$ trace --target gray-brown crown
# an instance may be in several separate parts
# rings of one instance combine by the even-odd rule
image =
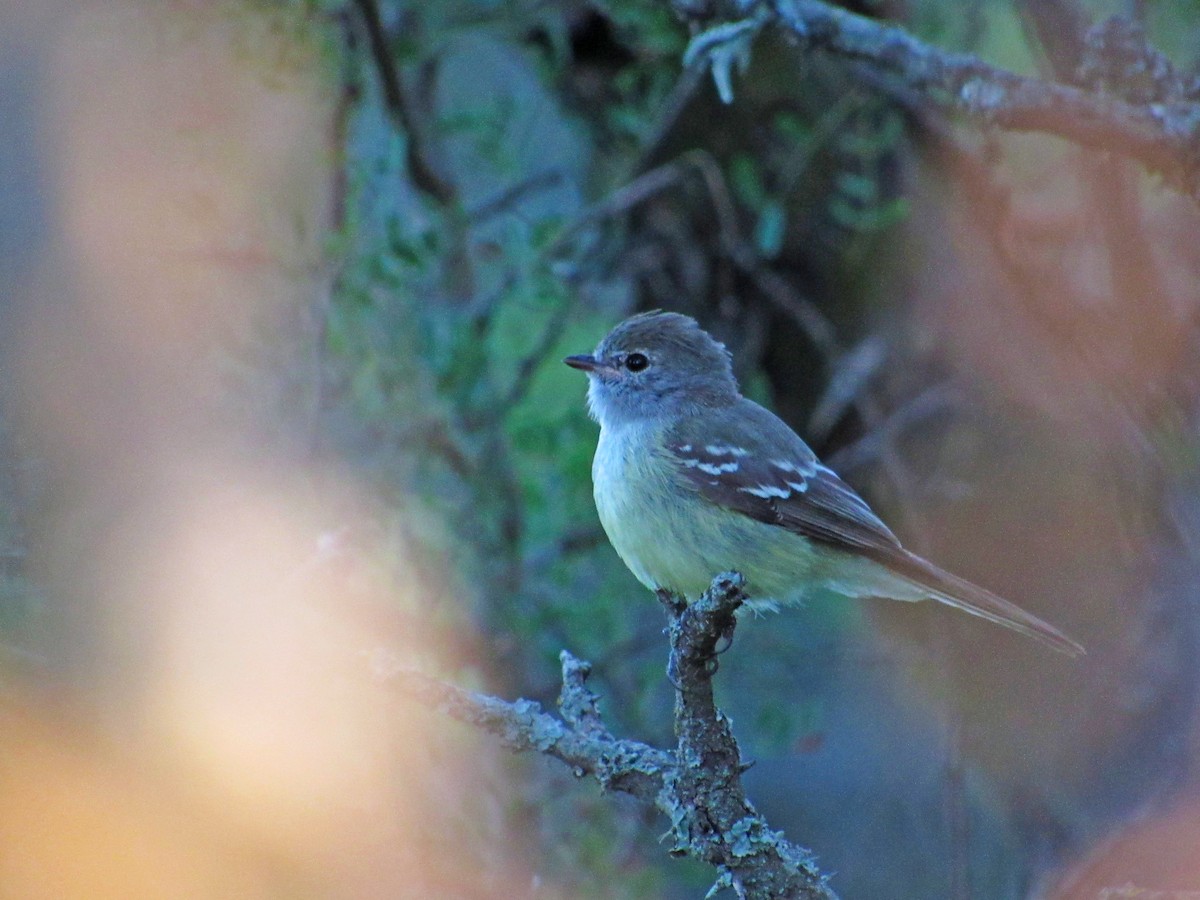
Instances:
[[[596,349],[597,358],[605,358],[617,353],[643,352],[659,358],[658,363],[666,362],[671,369],[733,380],[731,358],[727,349],[699,326],[695,319],[682,314],[656,310],[631,316],[614,327]]]

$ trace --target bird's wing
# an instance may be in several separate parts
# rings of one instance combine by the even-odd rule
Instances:
[[[755,519],[839,548],[876,558],[885,564],[905,556],[897,538],[850,486],[817,460],[810,448],[778,417],[749,400],[742,400],[733,412],[741,426],[737,437],[711,434],[711,423],[699,418],[681,422],[668,434],[667,446],[685,477],[706,500]]]
[[[932,598],[1043,641],[1061,651],[1074,656],[1084,652],[1082,646],[1052,626],[997,595],[945,571],[903,548],[896,537],[850,486],[817,460],[810,448],[779,418],[751,401],[742,398],[732,420],[740,422],[737,436],[712,434],[713,422],[699,419],[679,422],[667,436],[667,449],[686,478],[706,500],[768,524],[778,526],[840,550],[867,557],[929,591]]]

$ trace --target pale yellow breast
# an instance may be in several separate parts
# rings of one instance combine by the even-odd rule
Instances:
[[[651,426],[627,426],[621,429],[603,429],[593,464],[594,495],[600,519],[612,545],[636,578],[650,589],[665,588],[691,598],[698,596],[718,573],[745,566],[745,548],[758,524],[702,500],[665,451],[654,452],[649,448],[661,446]]]
[[[708,587],[713,577],[724,571],[739,570],[745,577],[753,605],[790,604],[822,591],[850,596],[889,596],[901,599],[919,599],[909,585],[899,583],[897,577],[869,560],[820,546],[780,527],[766,524],[704,500],[666,452],[650,449],[661,445],[650,425],[603,428],[593,463],[594,496],[600,520],[616,552],[639,581],[650,589],[665,588],[693,600]]]

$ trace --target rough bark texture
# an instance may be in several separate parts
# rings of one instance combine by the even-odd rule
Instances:
[[[1113,151],[1140,162],[1148,171],[1162,175],[1170,184],[1195,199],[1200,199],[1200,112],[1194,87],[1177,76],[1157,78],[1162,89],[1152,98],[1121,90],[1122,72],[1105,72],[1105,79],[1087,79],[1099,87],[1088,89],[1024,76],[987,64],[974,55],[939,50],[898,29],[816,0],[732,0],[722,3],[698,3],[693,0],[673,0],[672,5],[682,16],[710,29],[714,36],[703,43],[719,82],[729,77],[720,63],[722,47],[733,41],[748,42],[746,29],[735,27],[744,22],[778,27],[805,47],[860,62],[897,81],[935,107],[960,112],[980,122],[1010,130],[1051,134],[1089,148]],[[1159,71],[1165,63],[1148,46],[1142,55],[1127,53],[1130,84],[1145,70]]]
[[[677,688],[675,710],[676,749],[664,750],[612,736],[602,720],[597,696],[585,685],[591,665],[562,651],[563,686],[559,701],[561,720],[547,713],[536,703],[521,699],[511,702],[464,690],[378,659],[376,673],[394,682],[403,693],[454,718],[497,735],[513,751],[537,751],[570,765],[577,777],[593,776],[604,791],[619,791],[654,805],[670,819],[671,854],[704,860],[719,870],[716,887],[729,887],[746,900],[789,898],[831,900],[835,897],[808,851],[789,842],[757,813],[740,784],[744,766],[728,720],[715,705],[712,690],[718,644],[730,642],[736,624],[735,613],[744,600],[742,577],[730,572],[719,576],[698,602],[687,604],[667,594],[660,597],[669,616],[670,660],[667,673]]]

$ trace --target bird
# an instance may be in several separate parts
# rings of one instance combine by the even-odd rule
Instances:
[[[798,434],[779,417],[741,393],[728,350],[687,315],[657,310],[633,315],[612,328],[591,354],[567,356],[564,363],[588,375],[587,407],[601,428],[592,466],[595,505],[605,533],[623,562],[643,586],[687,598],[697,598],[719,573],[735,571],[743,575],[748,608],[760,611],[801,603],[820,594],[913,601],[934,600],[1038,640],[1072,657],[1084,654],[1084,648],[1060,630],[1009,601],[910,552],[851,486],[823,463]]]

